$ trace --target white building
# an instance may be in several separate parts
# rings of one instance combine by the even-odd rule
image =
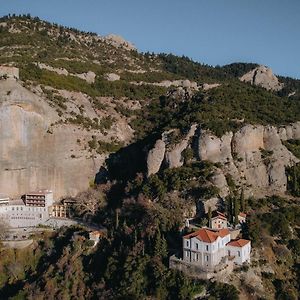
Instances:
[[[228,257],[234,257],[235,264],[241,264],[246,261],[250,261],[250,256],[251,246],[250,241],[244,240],[239,240],[230,242],[230,231],[226,228],[218,230],[214,230],[207,228],[202,228],[197,231],[193,233],[187,235],[183,237],[183,260],[203,267],[212,268],[220,264],[222,259]]]
[[[183,237],[183,260],[190,262],[195,262],[201,266],[212,267],[220,263],[221,259],[226,256],[226,245],[230,240],[230,234],[228,229],[222,229],[218,231],[213,231],[207,228],[204,228]]]
[[[229,227],[227,225],[227,220],[226,216],[222,213],[217,211],[213,216],[211,219],[210,229],[211,228],[217,230]]]
[[[10,200],[8,196],[3,194],[0,194],[0,207],[1,205],[5,205],[9,204],[9,200]]]
[[[49,219],[49,209],[53,202],[53,195],[52,191],[44,190],[45,191],[40,191],[27,194],[22,198],[18,200],[0,201],[0,217],[4,223],[13,228],[24,227],[31,227],[36,226],[43,223]]]
[[[251,242],[248,240],[242,239],[238,239],[240,240],[235,240],[228,243],[226,247],[227,247],[228,256],[234,257],[234,261],[236,264],[241,265],[245,262],[250,262]]]

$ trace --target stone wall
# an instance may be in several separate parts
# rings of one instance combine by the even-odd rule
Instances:
[[[201,279],[205,280],[212,279],[218,276],[224,277],[224,278],[232,273],[234,266],[234,264],[232,260],[227,260],[223,263],[221,263],[214,268],[204,268],[194,263],[190,263],[186,262],[179,258],[178,258],[174,255],[170,257],[169,262],[169,267],[172,269],[176,269],[183,272],[187,275],[194,278]]]

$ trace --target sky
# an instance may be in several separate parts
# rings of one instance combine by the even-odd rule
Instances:
[[[300,79],[300,0],[157,0],[37,0],[0,0],[0,15],[29,13],[42,19],[82,30],[95,32],[100,35],[106,35],[112,33],[123,36],[127,40],[133,42],[140,51],[173,53],[179,55],[184,55],[202,63],[213,65],[223,65],[235,62],[253,62],[266,65],[272,68],[275,74],[292,77]]]

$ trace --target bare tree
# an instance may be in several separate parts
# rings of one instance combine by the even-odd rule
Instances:
[[[106,206],[106,199],[104,194],[100,190],[91,188],[77,195],[76,199],[75,208],[78,214],[84,216],[93,216],[101,209]]]

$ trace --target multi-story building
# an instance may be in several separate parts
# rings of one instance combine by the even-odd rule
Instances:
[[[3,194],[0,194],[0,206],[4,205],[8,205],[9,204],[9,200],[10,200],[8,196]]]
[[[16,200],[8,200],[2,198],[2,202],[0,198],[0,217],[4,223],[13,228],[24,227],[31,227],[36,226],[43,223],[49,219],[49,208],[53,202],[53,195],[52,191],[45,190],[26,194],[22,199]]]
[[[235,241],[231,241],[229,230],[226,228],[218,230],[214,230],[207,228],[202,228],[197,231],[184,236],[183,239],[183,260],[186,262],[192,263],[203,267],[212,268],[220,264],[223,258],[230,257],[233,259],[236,264],[241,264],[247,261],[250,261],[250,257],[251,245],[250,241],[241,239]]]
[[[38,190],[40,191],[31,192],[24,195],[24,201],[26,206],[46,207],[48,207],[52,205],[53,203],[53,192],[48,190]]]
[[[214,231],[207,228],[202,228],[197,231],[187,235],[183,237],[183,260],[190,262],[194,262],[202,266],[208,267],[212,267],[220,263],[221,259],[227,254],[225,249],[226,245],[230,240],[230,233],[228,229],[222,229],[218,231]]]

